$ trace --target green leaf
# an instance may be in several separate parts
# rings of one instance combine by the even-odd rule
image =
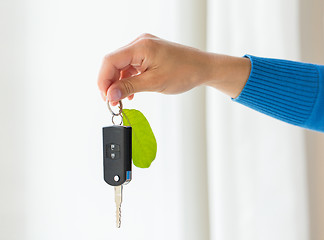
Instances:
[[[149,123],[145,117],[140,111],[132,109],[123,109],[123,122],[124,126],[132,126],[132,156],[134,165],[140,168],[148,168],[156,157],[157,145],[155,137]]]

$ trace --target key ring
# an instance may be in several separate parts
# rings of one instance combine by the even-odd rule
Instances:
[[[122,101],[119,101],[119,112],[117,113],[113,112],[110,106],[110,104],[108,100],[106,102],[109,110],[113,116],[117,116],[122,114],[122,107],[123,109]]]
[[[119,112],[117,113],[113,112],[110,105],[109,101],[107,99],[106,103],[107,101],[107,105],[109,110],[113,116],[112,117],[112,122],[115,126],[116,125],[114,121],[114,117],[119,116],[121,117],[121,121],[120,121],[119,125],[122,125],[123,122],[122,109],[123,108],[122,101],[119,101]]]

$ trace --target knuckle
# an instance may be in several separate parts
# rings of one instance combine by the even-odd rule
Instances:
[[[106,54],[103,59],[103,61],[110,61],[112,56],[111,56],[110,52],[109,54]]]
[[[122,83],[126,91],[127,95],[129,95],[135,92],[135,89],[133,83],[130,81],[125,79],[125,80],[122,81]]]
[[[154,39],[148,38],[144,38],[140,40],[140,44],[145,48],[149,48],[149,49],[153,47],[155,43]]]
[[[141,38],[150,38],[154,36],[148,33],[143,33],[138,37]]]

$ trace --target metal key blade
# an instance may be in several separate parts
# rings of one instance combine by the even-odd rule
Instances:
[[[121,185],[114,187],[115,193],[116,212],[116,224],[117,228],[120,228],[121,224],[121,208],[122,198],[122,194],[123,186]]]

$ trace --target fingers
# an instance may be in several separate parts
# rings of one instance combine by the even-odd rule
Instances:
[[[138,74],[138,71],[132,66],[128,66],[127,69],[121,71],[120,78],[121,79],[125,78],[129,78],[130,77]]]
[[[116,102],[126,97],[127,97],[131,100],[133,98],[134,94],[135,93],[143,91],[150,91],[154,88],[152,88],[152,84],[148,82],[150,74],[147,72],[142,73],[144,74],[137,75],[129,78],[125,78],[114,82],[109,88],[107,96],[108,97],[108,101],[112,102]]]
[[[135,74],[144,72],[148,66],[143,66],[143,62],[145,58],[145,51],[146,47],[142,47],[146,44],[141,44],[141,40],[150,39],[156,39],[156,37],[150,34],[143,34],[137,38],[129,44],[113,53],[109,54],[105,56],[99,73],[98,80],[98,86],[104,99],[106,98],[107,91],[110,86],[115,82],[121,78],[126,78]]]
[[[132,94],[126,98],[130,99],[128,100],[132,100],[134,98],[134,94]]]
[[[103,98],[106,99],[108,90],[110,86],[119,80],[124,78],[128,78],[136,74],[145,72],[148,67],[149,63],[145,59],[149,48],[147,44],[147,40],[159,39],[151,34],[143,34],[137,38],[129,44],[113,53],[106,55],[102,63],[98,78],[98,86],[100,91]]]
[[[126,77],[121,75],[126,68],[125,75],[129,74],[133,75],[135,73],[136,69],[132,67],[128,72],[127,69],[131,66],[137,66],[142,64],[143,60],[141,55],[135,57],[135,50],[133,45],[121,49],[114,53],[106,55],[103,61],[101,68],[99,72],[98,81],[98,86],[101,93],[104,98],[106,97],[107,91],[112,84],[120,79],[120,77]]]

